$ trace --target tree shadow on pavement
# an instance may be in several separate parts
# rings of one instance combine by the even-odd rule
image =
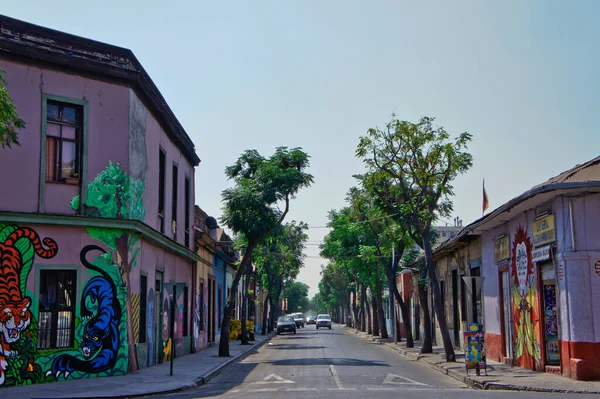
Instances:
[[[322,346],[309,346],[298,344],[276,344],[278,345],[269,346],[268,349],[287,350],[293,350],[300,349],[304,350],[317,349],[322,349],[326,347]]]
[[[381,361],[375,361],[347,358],[297,358],[293,359],[282,359],[269,362],[270,364],[278,366],[297,365],[318,365],[351,366],[382,366],[389,367],[389,364]]]

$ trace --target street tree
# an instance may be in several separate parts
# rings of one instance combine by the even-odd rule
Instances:
[[[387,330],[383,318],[378,316],[383,314],[382,300],[385,277],[381,262],[377,257],[365,256],[365,247],[376,245],[376,238],[371,229],[365,223],[364,218],[351,203],[352,199],[350,194],[346,199],[351,205],[339,210],[330,211],[328,225],[331,229],[321,245],[321,256],[343,266],[349,284],[355,282],[358,287],[355,291],[360,291],[361,297],[360,303],[361,325],[363,320],[362,315],[371,316],[365,309],[368,301],[367,288],[372,293],[371,304],[373,308],[373,316],[372,331],[376,336],[381,333],[382,337],[387,338]],[[371,332],[371,319],[366,322]]]
[[[383,207],[379,206],[380,201],[373,191],[369,190],[368,177],[358,176],[362,184],[360,188],[355,187],[350,190],[349,195],[352,209],[371,231],[373,238],[372,245],[361,247],[362,259],[368,256],[373,257],[374,261],[380,262],[385,273],[389,292],[393,295],[399,305],[405,325],[406,337],[406,345],[410,348],[414,347],[411,324],[407,306],[399,292],[396,282],[396,278],[400,270],[400,261],[406,249],[413,245],[413,241],[407,233],[406,219],[399,215],[389,215]],[[398,324],[395,329],[396,337],[400,339]],[[395,218],[392,216],[400,216]]]
[[[306,312],[309,302],[308,296],[309,288],[307,284],[297,281],[290,281],[285,287],[285,293],[288,303],[288,308],[290,313],[297,312]]]
[[[302,222],[293,221],[275,227],[270,234],[261,240],[254,253],[254,262],[257,269],[257,273],[262,290],[267,293],[267,299],[264,304],[262,335],[266,334],[268,324],[270,332],[274,324],[274,316],[278,313],[281,296],[285,283],[296,278],[299,272],[300,268],[304,266],[305,256],[304,250],[308,236],[306,232],[308,225]],[[271,319],[267,324],[267,305],[271,304]]]
[[[231,289],[223,317],[219,349],[219,356],[229,356],[229,328],[235,305],[239,281],[252,261],[253,253],[260,241],[276,227],[282,223],[289,211],[291,201],[300,189],[311,186],[314,177],[305,171],[309,166],[309,155],[299,148],[278,147],[271,157],[264,157],[255,150],[245,151],[234,164],[226,168],[226,176],[235,182],[234,186],[223,191],[222,198],[224,203],[222,220],[235,234],[242,235],[247,243],[242,260],[234,276]]]
[[[8,148],[10,149],[13,144],[20,146],[17,131],[24,128],[26,124],[19,116],[15,107],[12,99],[6,87],[7,86],[7,82],[4,77],[4,70],[0,68],[0,147],[3,149]]]
[[[443,309],[443,303],[433,261],[432,245],[430,237],[432,223],[440,217],[449,217],[453,207],[450,197],[454,194],[452,183],[457,176],[466,172],[472,165],[472,155],[466,151],[468,143],[472,138],[471,134],[464,132],[453,141],[443,127],[433,126],[434,118],[424,117],[417,123],[401,121],[394,115],[382,130],[378,127],[369,129],[366,136],[361,137],[355,154],[364,161],[370,171],[382,171],[388,174],[399,188],[403,199],[402,207],[406,213],[412,216],[411,221],[421,236],[424,250],[427,273],[433,293],[434,307],[443,341],[447,361],[455,361],[455,355]]]

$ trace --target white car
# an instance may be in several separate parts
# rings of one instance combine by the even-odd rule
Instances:
[[[330,331],[332,327],[331,323],[331,319],[329,315],[327,314],[320,314],[317,316],[316,323],[316,329],[318,329],[321,327],[326,327],[330,329]]]

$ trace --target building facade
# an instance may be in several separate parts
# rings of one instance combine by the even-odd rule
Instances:
[[[575,167],[537,186],[506,203],[487,215],[465,227],[456,236],[434,249],[434,259],[444,305],[444,314],[456,347],[462,347],[461,334],[469,322],[481,324],[485,332],[486,354],[489,359],[537,371],[554,373],[580,380],[600,379],[600,308],[596,305],[600,297],[600,218],[600,157]],[[437,343],[441,345],[441,339],[434,316],[432,322]],[[431,310],[431,297],[428,301]]]
[[[191,228],[194,215],[194,169],[199,163],[193,144],[140,64],[131,51],[0,16],[0,67],[5,70],[7,88],[26,127],[19,132],[20,146],[2,151],[0,184],[11,189],[0,190],[0,252],[3,268],[0,272],[0,306],[10,316],[0,337],[11,348],[0,355],[0,387],[78,378],[123,374],[136,367],[144,367],[165,361],[173,352],[186,353],[192,351],[193,295],[195,291],[193,273],[197,260]],[[171,309],[174,313],[174,341],[169,341]],[[178,291],[172,303],[173,286]]]

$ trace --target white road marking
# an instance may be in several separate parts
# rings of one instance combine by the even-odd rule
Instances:
[[[338,388],[328,388],[328,391],[339,390],[343,391],[350,390],[357,390],[354,388],[344,388],[342,384],[338,374],[334,366],[330,364],[330,370]]]
[[[286,391],[292,392],[296,392],[313,391],[319,391],[315,388],[287,388]]]
[[[259,389],[249,389],[248,392],[275,392],[279,389],[277,388],[263,388]]]
[[[427,386],[427,384],[421,383],[413,380],[406,377],[402,377],[394,374],[388,374],[385,379],[384,378],[383,384],[407,385],[416,385]],[[407,382],[399,382],[398,380],[402,381],[402,380]]]
[[[270,375],[266,377],[261,381],[254,382],[253,384],[273,384],[290,383],[294,384],[296,382],[289,380],[287,380],[276,374],[270,374]]]

